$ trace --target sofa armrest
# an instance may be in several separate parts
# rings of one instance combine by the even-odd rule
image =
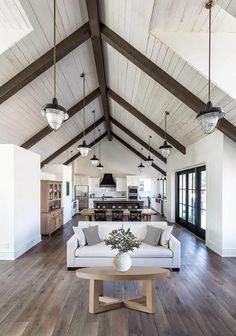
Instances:
[[[176,239],[172,234],[169,242],[169,246],[170,250],[173,252],[173,259],[172,268],[180,268],[181,262],[181,245],[180,241]]]
[[[78,241],[74,234],[67,242],[67,266],[68,268],[73,267],[75,267],[75,251],[78,247]]]

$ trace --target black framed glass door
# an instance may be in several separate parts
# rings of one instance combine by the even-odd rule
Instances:
[[[182,225],[199,236],[205,239],[206,219],[206,166],[194,168],[182,171],[176,174],[176,222]]]

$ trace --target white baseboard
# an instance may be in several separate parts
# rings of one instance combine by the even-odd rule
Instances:
[[[9,252],[4,251],[0,251],[0,260],[15,260],[14,253],[14,251],[7,251]]]
[[[30,249],[41,241],[41,236],[39,235],[33,238],[29,241],[24,243],[14,251],[14,253],[15,259],[19,257]]]
[[[236,257],[236,248],[222,248],[218,246],[214,243],[210,241],[207,241],[206,244],[206,246],[222,257]]]
[[[213,251],[219,255],[222,256],[222,248],[211,241],[207,240],[206,242],[206,246]]]
[[[225,257],[236,257],[236,248],[223,248],[222,251],[222,256]]]

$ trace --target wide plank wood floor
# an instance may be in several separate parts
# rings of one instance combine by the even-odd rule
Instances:
[[[158,305],[158,313],[151,315],[130,310],[124,308],[96,315],[88,314],[88,281],[76,279],[75,272],[68,272],[66,268],[66,242],[72,234],[72,225],[79,219],[75,218],[62,229],[50,237],[44,237],[42,242],[16,261],[0,261],[0,336],[66,336],[115,336],[140,335],[150,336],[155,335],[204,336],[236,336],[236,258],[223,259],[207,249],[203,242],[190,233],[179,227],[174,227],[174,234],[182,243],[182,265],[180,273],[172,273],[170,278],[160,280],[156,282]],[[105,282],[105,294],[119,297],[135,295],[138,289],[138,284],[134,282]]]

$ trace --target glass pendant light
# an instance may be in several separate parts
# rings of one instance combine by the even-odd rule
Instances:
[[[94,154],[92,158],[90,160],[93,166],[96,167],[98,165],[99,161],[100,160],[96,157],[95,152],[95,111],[96,110],[92,111],[94,118]]]
[[[141,162],[139,166],[138,167],[140,173],[142,173],[145,167],[142,162],[143,155],[142,154],[143,148],[141,148],[141,156],[140,154],[141,158]]]
[[[86,125],[85,118],[85,76],[83,72],[80,77],[83,79],[83,122],[84,126],[83,135],[83,140],[82,144],[80,144],[77,148],[80,153],[82,157],[86,157],[91,150],[90,146],[86,144],[85,137],[85,129]]]
[[[148,157],[146,161],[148,167],[152,167],[151,166],[154,160],[151,158],[150,153],[150,142],[152,137],[153,136],[149,135],[149,152]]]
[[[213,4],[214,6],[214,1],[210,0],[206,3],[205,7],[209,10],[209,46],[208,53],[209,51],[208,66],[208,101],[206,105],[206,108],[201,111],[198,113],[196,118],[205,134],[209,134],[215,131],[220,120],[221,119],[223,118],[225,114],[220,107],[213,106],[211,100],[211,11]]]
[[[54,59],[53,57],[54,66],[53,64],[54,70],[54,82],[53,80],[54,97],[52,103],[49,103],[43,106],[41,110],[41,116],[46,117],[49,125],[52,130],[58,130],[61,126],[63,122],[69,118],[69,116],[66,111],[66,110],[63,106],[59,105],[56,96],[56,0],[54,0]]]
[[[164,158],[167,158],[170,154],[172,147],[170,144],[169,146],[166,140],[167,128],[167,117],[169,114],[169,112],[165,111],[165,139],[163,145],[159,147],[159,150],[161,154]]]
[[[100,172],[101,170],[102,172],[103,166],[101,163],[101,141],[99,141],[99,163],[97,164],[97,168]],[[101,136],[101,130],[100,129],[98,130],[99,134],[99,139]]]

